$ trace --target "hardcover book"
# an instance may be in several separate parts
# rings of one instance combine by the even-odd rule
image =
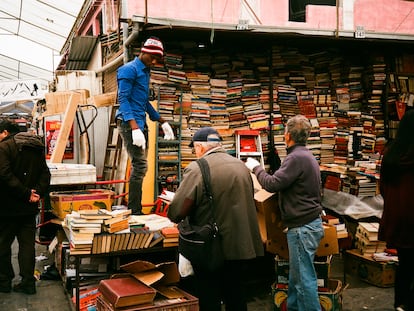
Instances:
[[[143,283],[132,277],[121,277],[119,278],[107,279],[101,280],[99,284],[98,289],[107,300],[116,308],[142,304],[151,303],[154,299],[156,294],[156,290],[148,286]]]

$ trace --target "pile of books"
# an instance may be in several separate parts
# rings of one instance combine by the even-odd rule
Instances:
[[[360,252],[362,254],[371,254],[384,252],[386,247],[386,243],[378,240],[378,235],[379,223],[375,222],[371,223],[365,222],[359,222],[356,231],[355,240],[356,247]]]
[[[168,227],[161,229],[161,232],[164,237],[163,242],[163,247],[169,247],[178,246],[179,237],[179,233],[178,228],[174,226],[175,227]]]
[[[338,239],[345,238],[349,237],[348,236],[348,232],[345,223],[341,223],[340,219],[337,217],[327,214],[322,216],[322,219],[324,223],[334,226],[336,228],[337,236]]]

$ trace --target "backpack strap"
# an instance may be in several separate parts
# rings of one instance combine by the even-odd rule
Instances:
[[[209,203],[211,210],[211,215],[213,222],[215,222],[214,213],[213,195],[212,194],[210,180],[210,171],[208,163],[206,159],[204,158],[200,158],[196,161],[199,166],[202,174],[205,191],[205,193],[208,197]]]

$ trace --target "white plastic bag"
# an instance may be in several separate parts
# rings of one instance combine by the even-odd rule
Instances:
[[[191,263],[188,259],[181,254],[179,254],[178,267],[179,272],[182,278],[183,277],[187,277],[195,274]]]

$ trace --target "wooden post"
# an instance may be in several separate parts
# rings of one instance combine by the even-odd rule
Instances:
[[[72,91],[64,114],[62,123],[59,132],[56,145],[53,151],[50,159],[50,163],[62,163],[64,153],[71,129],[75,118],[78,105],[80,102],[80,93],[76,92],[77,91]]]

